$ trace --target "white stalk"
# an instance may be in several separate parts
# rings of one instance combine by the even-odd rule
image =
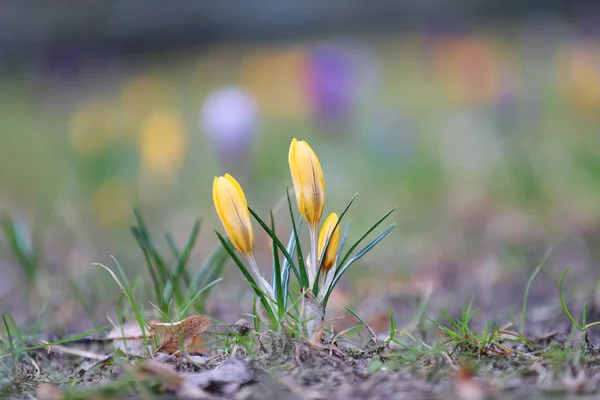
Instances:
[[[318,261],[319,257],[318,252],[318,227],[316,224],[309,229],[310,233],[311,249],[311,258],[312,256],[311,264],[308,269],[309,284],[309,288],[312,290],[315,283],[318,267],[319,269]]]
[[[274,311],[277,312],[277,304],[275,299],[273,290],[270,285],[261,275],[256,261],[252,253],[247,255],[247,258],[254,274],[256,276],[256,280],[259,286],[259,289],[268,296],[274,306]]]

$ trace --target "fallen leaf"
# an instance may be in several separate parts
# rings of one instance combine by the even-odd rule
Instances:
[[[189,347],[189,354],[202,354],[207,352],[207,348],[204,344],[200,336],[197,336],[192,339],[192,341],[188,347]]]
[[[99,340],[111,340],[134,339],[143,339],[143,334],[140,326],[137,321],[133,321],[127,322],[119,326],[116,326],[104,336]]]
[[[183,380],[172,368],[164,364],[152,361],[146,361],[136,366],[135,373],[136,378],[140,380],[149,380],[161,382],[166,390],[178,391],[183,381]]]
[[[212,323],[208,317],[200,315],[190,317],[178,322],[172,323],[152,323],[150,330],[150,335],[155,337],[158,341],[159,347],[156,352],[161,351],[170,354],[174,354],[180,352],[182,342],[185,349],[189,348],[192,344],[195,337],[204,332],[210,327]]]

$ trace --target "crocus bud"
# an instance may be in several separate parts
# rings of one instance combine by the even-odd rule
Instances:
[[[320,163],[316,155],[309,145],[304,141],[298,141],[294,138],[290,146],[288,159],[296,197],[299,209],[301,214],[312,227],[317,227],[323,212],[325,201],[325,191],[323,175]]]
[[[253,254],[254,239],[250,216],[245,196],[238,182],[231,175],[227,175],[215,178],[213,186],[213,197],[216,211],[233,245],[241,252],[246,255]]]
[[[326,275],[335,265],[339,243],[339,225],[338,223],[339,219],[337,213],[331,213],[325,221],[321,229],[318,241],[319,256],[322,260],[321,267],[322,271],[322,275]],[[323,253],[328,240],[329,238],[329,244],[323,257]]]

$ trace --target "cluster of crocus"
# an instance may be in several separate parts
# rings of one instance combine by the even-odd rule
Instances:
[[[300,217],[296,220],[293,203],[288,194],[287,201],[293,228],[286,247],[275,233],[275,225],[272,212],[270,228],[248,205],[245,196],[237,181],[229,174],[214,178],[213,195],[216,211],[230,239],[230,243],[217,232],[219,240],[253,289],[268,316],[274,329],[279,329],[282,323],[289,327],[302,320],[302,330],[314,341],[322,337],[327,303],[334,288],[348,268],[372,249],[394,228],[393,224],[359,250],[359,244],[392,213],[393,208],[376,222],[342,254],[349,231],[350,223],[346,227],[344,235],[340,238],[339,225],[357,195],[351,199],[342,214],[331,213],[320,226],[325,204],[325,188],[322,169],[316,154],[306,142],[293,139],[289,149],[288,160]],[[251,221],[251,214],[272,239],[273,252],[272,277],[270,283],[263,279],[254,256],[254,233]],[[292,298],[289,285],[292,272],[297,277],[302,301],[288,308],[288,299]],[[302,220],[307,223],[310,236],[310,251],[308,255],[301,248],[299,236]],[[235,249],[245,255],[249,267],[238,256]],[[255,312],[255,326],[261,322]],[[280,252],[284,259],[280,261]]]
[[[316,284],[321,288],[331,285],[335,272],[339,239],[339,219],[337,214],[333,213],[328,216],[319,232],[319,226],[323,213],[325,202],[325,191],[323,175],[320,163],[314,151],[306,142],[293,139],[290,146],[288,159],[299,211],[308,224],[311,242],[311,252],[307,260],[307,269],[309,290]],[[246,256],[259,285],[261,290],[274,300],[274,292],[272,287],[260,274],[254,255],[254,235],[247,203],[245,196],[239,184],[230,174],[215,178],[213,186],[213,198],[217,213],[234,247]]]

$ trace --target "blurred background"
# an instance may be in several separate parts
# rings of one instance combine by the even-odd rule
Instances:
[[[241,182],[251,206],[264,214],[281,202],[290,179],[287,161],[288,146],[293,137],[307,140],[322,160],[327,191],[326,212],[341,211],[355,191],[360,193],[351,211],[354,238],[394,205],[399,207],[393,217],[398,226],[379,248],[354,267],[337,292],[334,304],[357,306],[375,314],[397,299],[399,307],[418,292],[432,293],[441,305],[459,307],[476,293],[479,306],[505,317],[519,307],[527,277],[552,246],[549,263],[532,298],[556,297],[556,281],[563,268],[573,263],[572,277],[580,285],[576,295],[583,297],[594,291],[600,255],[600,11],[599,2],[558,0],[502,1],[439,0],[366,2],[355,0],[314,1],[237,0],[214,2],[182,1],[171,4],[149,0],[62,1],[2,0],[0,22],[0,209],[23,233],[24,246],[35,248],[40,266],[34,290],[27,282],[32,279],[0,236],[0,303],[2,310],[28,317],[46,303],[53,311],[57,327],[89,323],[79,304],[81,295],[97,306],[92,311],[100,320],[115,304],[119,288],[91,262],[110,264],[113,254],[133,278],[146,279],[142,255],[128,229],[134,223],[133,206],[141,209],[156,237],[168,229],[182,247],[196,216],[203,219],[202,234],[192,259],[199,263],[217,243],[213,229],[221,230],[211,199],[213,176],[229,172]],[[247,308],[237,291],[243,278],[230,264],[212,307],[217,310],[232,306],[231,319]],[[270,248],[267,236],[258,236],[259,259],[268,260]]]

